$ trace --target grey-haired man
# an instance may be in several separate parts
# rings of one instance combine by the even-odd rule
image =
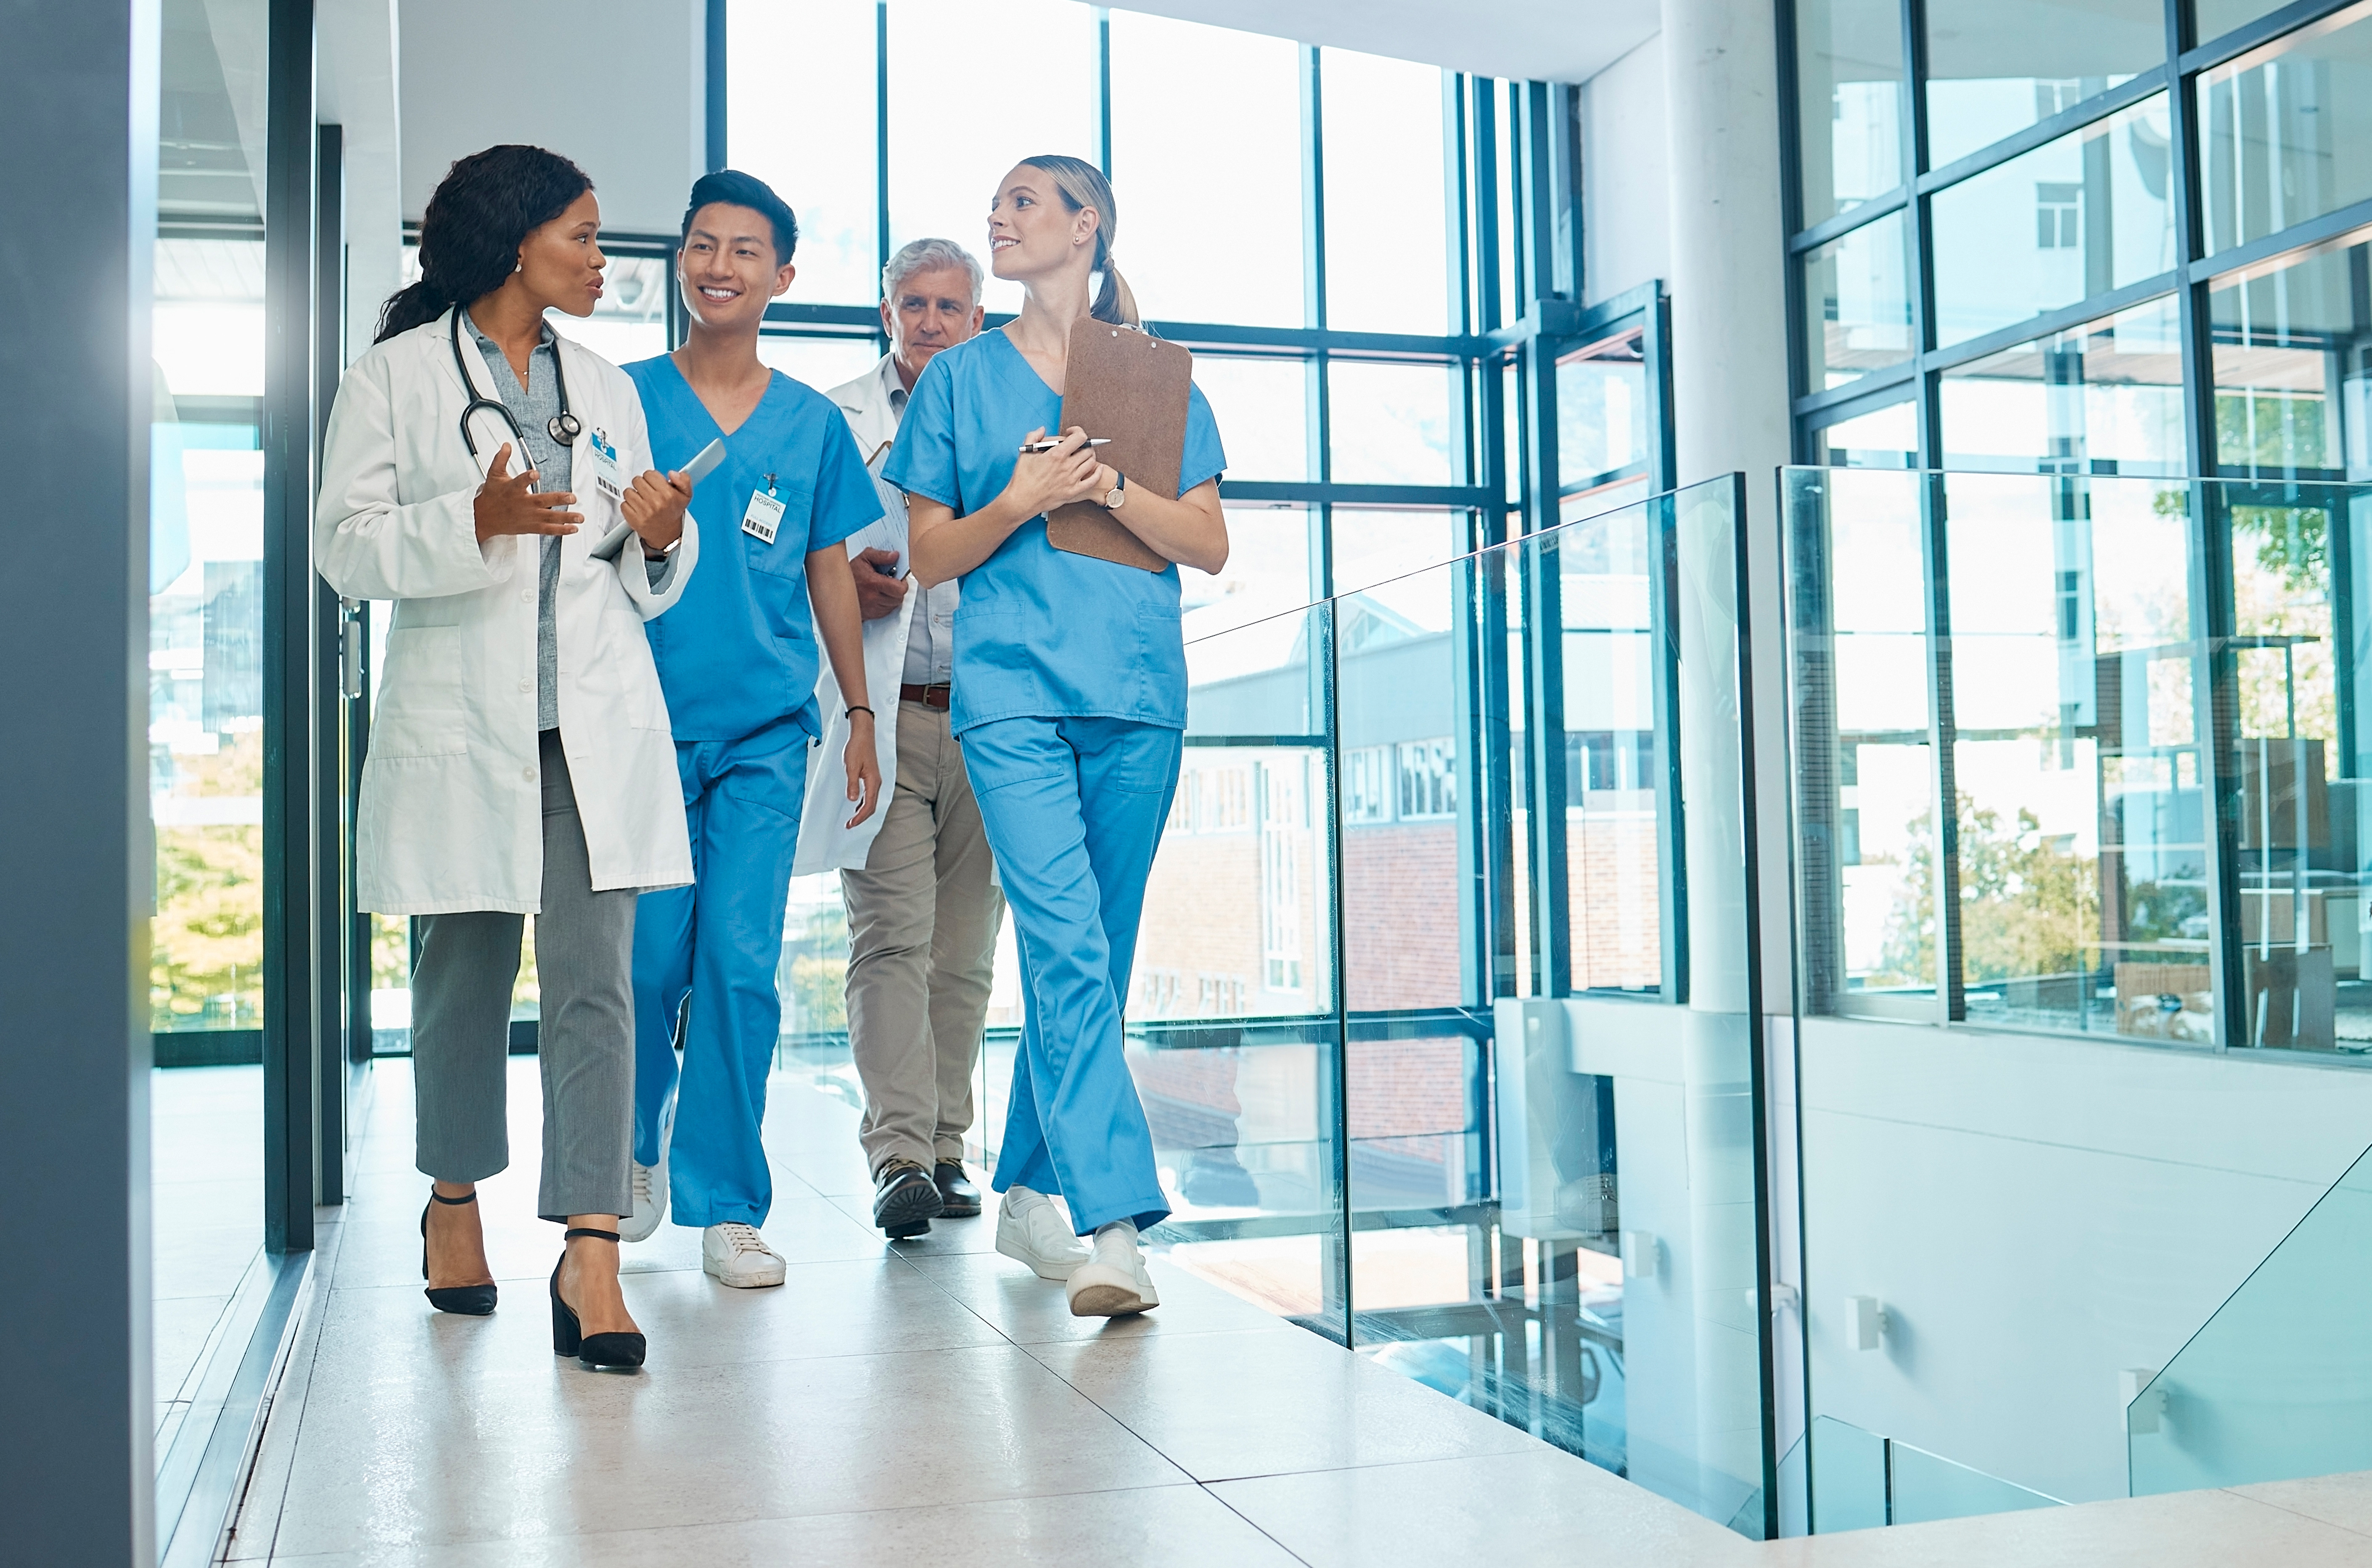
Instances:
[[[901,249],[884,270],[881,317],[891,349],[867,374],[832,390],[883,493],[886,517],[848,540],[865,626],[868,685],[900,699],[876,726],[888,807],[871,822],[849,831],[828,806],[805,816],[798,872],[840,868],[852,944],[845,994],[853,1053],[867,1101],[859,1134],[877,1186],[874,1220],[892,1238],[926,1233],[932,1217],[978,1215],[983,1200],[962,1167],[962,1139],[973,1121],[972,1069],[977,1060],[1003,904],[982,821],[949,723],[953,621],[959,583],[916,591],[905,570],[905,499],[878,479],[911,391],[932,355],[976,334],[983,323],[981,264],[953,241],[921,238]],[[810,800],[835,801],[845,787],[837,767],[827,762],[810,775]],[[837,756],[829,734],[820,757]],[[838,711],[827,691],[821,711]]]

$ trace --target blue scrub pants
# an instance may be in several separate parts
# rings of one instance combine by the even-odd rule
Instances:
[[[741,741],[679,743],[678,761],[687,810],[694,884],[642,895],[636,907],[633,965],[635,1034],[634,1160],[654,1167],[660,1156],[660,1129],[670,1092],[678,1099],[668,1167],[674,1223],[697,1227],[733,1222],[762,1225],[770,1210],[773,1185],[761,1135],[768,1075],[780,1028],[781,1005],[775,982],[806,779],[808,737],[796,725],[785,725]],[[680,1082],[673,1028],[688,993]]]
[[[1027,1001],[1023,1038],[1014,1065],[1010,1104],[993,1187],[1001,1192],[1017,1184],[1065,1199],[1078,1235],[1122,1218],[1146,1229],[1168,1215],[1145,1113],[1124,1059],[1122,1017],[1146,882],[1180,772],[1181,732],[1131,721],[1099,717],[1024,718],[983,723],[961,734],[965,762],[1015,922]]]

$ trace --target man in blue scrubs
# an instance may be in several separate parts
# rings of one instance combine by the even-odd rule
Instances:
[[[781,1284],[785,1266],[759,1233],[771,1207],[771,1179],[761,1139],[766,1081],[781,1023],[776,977],[810,745],[822,727],[815,699],[821,642],[850,716],[846,760],[852,816],[860,822],[876,809],[880,785],[855,587],[841,541],[882,515],[879,500],[844,420],[831,401],[763,366],[755,353],[765,304],[790,285],[796,233],[793,213],[762,180],[729,169],[705,176],[693,186],[677,263],[691,336],[675,353],[627,366],[644,404],[655,462],[674,472],[721,436],[727,457],[695,489],[692,509],[717,541],[680,602],[646,626],[668,705],[657,724],[671,724],[692,844],[694,886],[647,894],[638,901],[634,955],[637,1052],[633,1214],[621,1227],[629,1240],[647,1237],[670,1208],[676,1224],[703,1227],[703,1269],[725,1283],[744,1288]],[[672,1047],[681,1020],[681,1074]]]

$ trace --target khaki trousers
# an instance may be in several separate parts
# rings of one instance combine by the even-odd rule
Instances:
[[[924,1167],[962,1158],[962,1141],[974,1118],[971,1072],[979,1052],[1004,902],[992,878],[993,858],[948,714],[917,703],[901,701],[898,717],[896,782],[883,823],[862,870],[843,870],[841,881],[852,942],[845,997],[852,1051],[867,1099],[859,1137],[875,1177],[891,1161],[908,1160]]]

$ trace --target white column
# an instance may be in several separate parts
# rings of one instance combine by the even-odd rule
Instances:
[[[1740,470],[1745,476],[1750,575],[1745,605],[1753,661],[1753,796],[1757,818],[1763,1013],[1785,1014],[1790,1003],[1785,754],[1786,697],[1782,635],[1780,521],[1775,472],[1791,456],[1778,49],[1773,7],[1749,0],[1663,0],[1662,12],[1669,172],[1671,331],[1678,478],[1682,486]],[[1740,958],[1745,872],[1729,811],[1691,808],[1687,822],[1692,1011],[1727,1015],[1701,1018],[1684,1064],[1689,1110],[1699,1454],[1708,1485],[1755,1477],[1761,1398],[1755,1354],[1752,1126],[1747,1071],[1757,1035],[1772,1042],[1766,1071],[1793,1080],[1786,1036],[1746,1016]],[[1783,1455],[1801,1429],[1794,1317],[1776,1319]],[[1703,750],[1715,738],[1689,735],[1685,706],[1682,743],[1715,800],[1728,781]],[[1793,1127],[1772,1126],[1773,1172],[1794,1166]],[[1774,1246],[1779,1278],[1798,1279],[1799,1265]],[[1773,1083],[1773,1103],[1792,1103],[1791,1084]]]
[[[1785,786],[1783,772],[1785,703],[1779,602],[1780,554],[1774,471],[1790,458],[1790,436],[1777,41],[1773,6],[1742,0],[1664,0],[1663,15],[1669,170],[1673,380],[1679,482],[1684,485],[1738,470],[1747,476],[1751,583],[1748,612],[1753,643],[1757,796],[1764,908],[1776,915],[1786,898]],[[1765,1010],[1784,1009],[1790,949],[1783,919],[1764,921]]]

